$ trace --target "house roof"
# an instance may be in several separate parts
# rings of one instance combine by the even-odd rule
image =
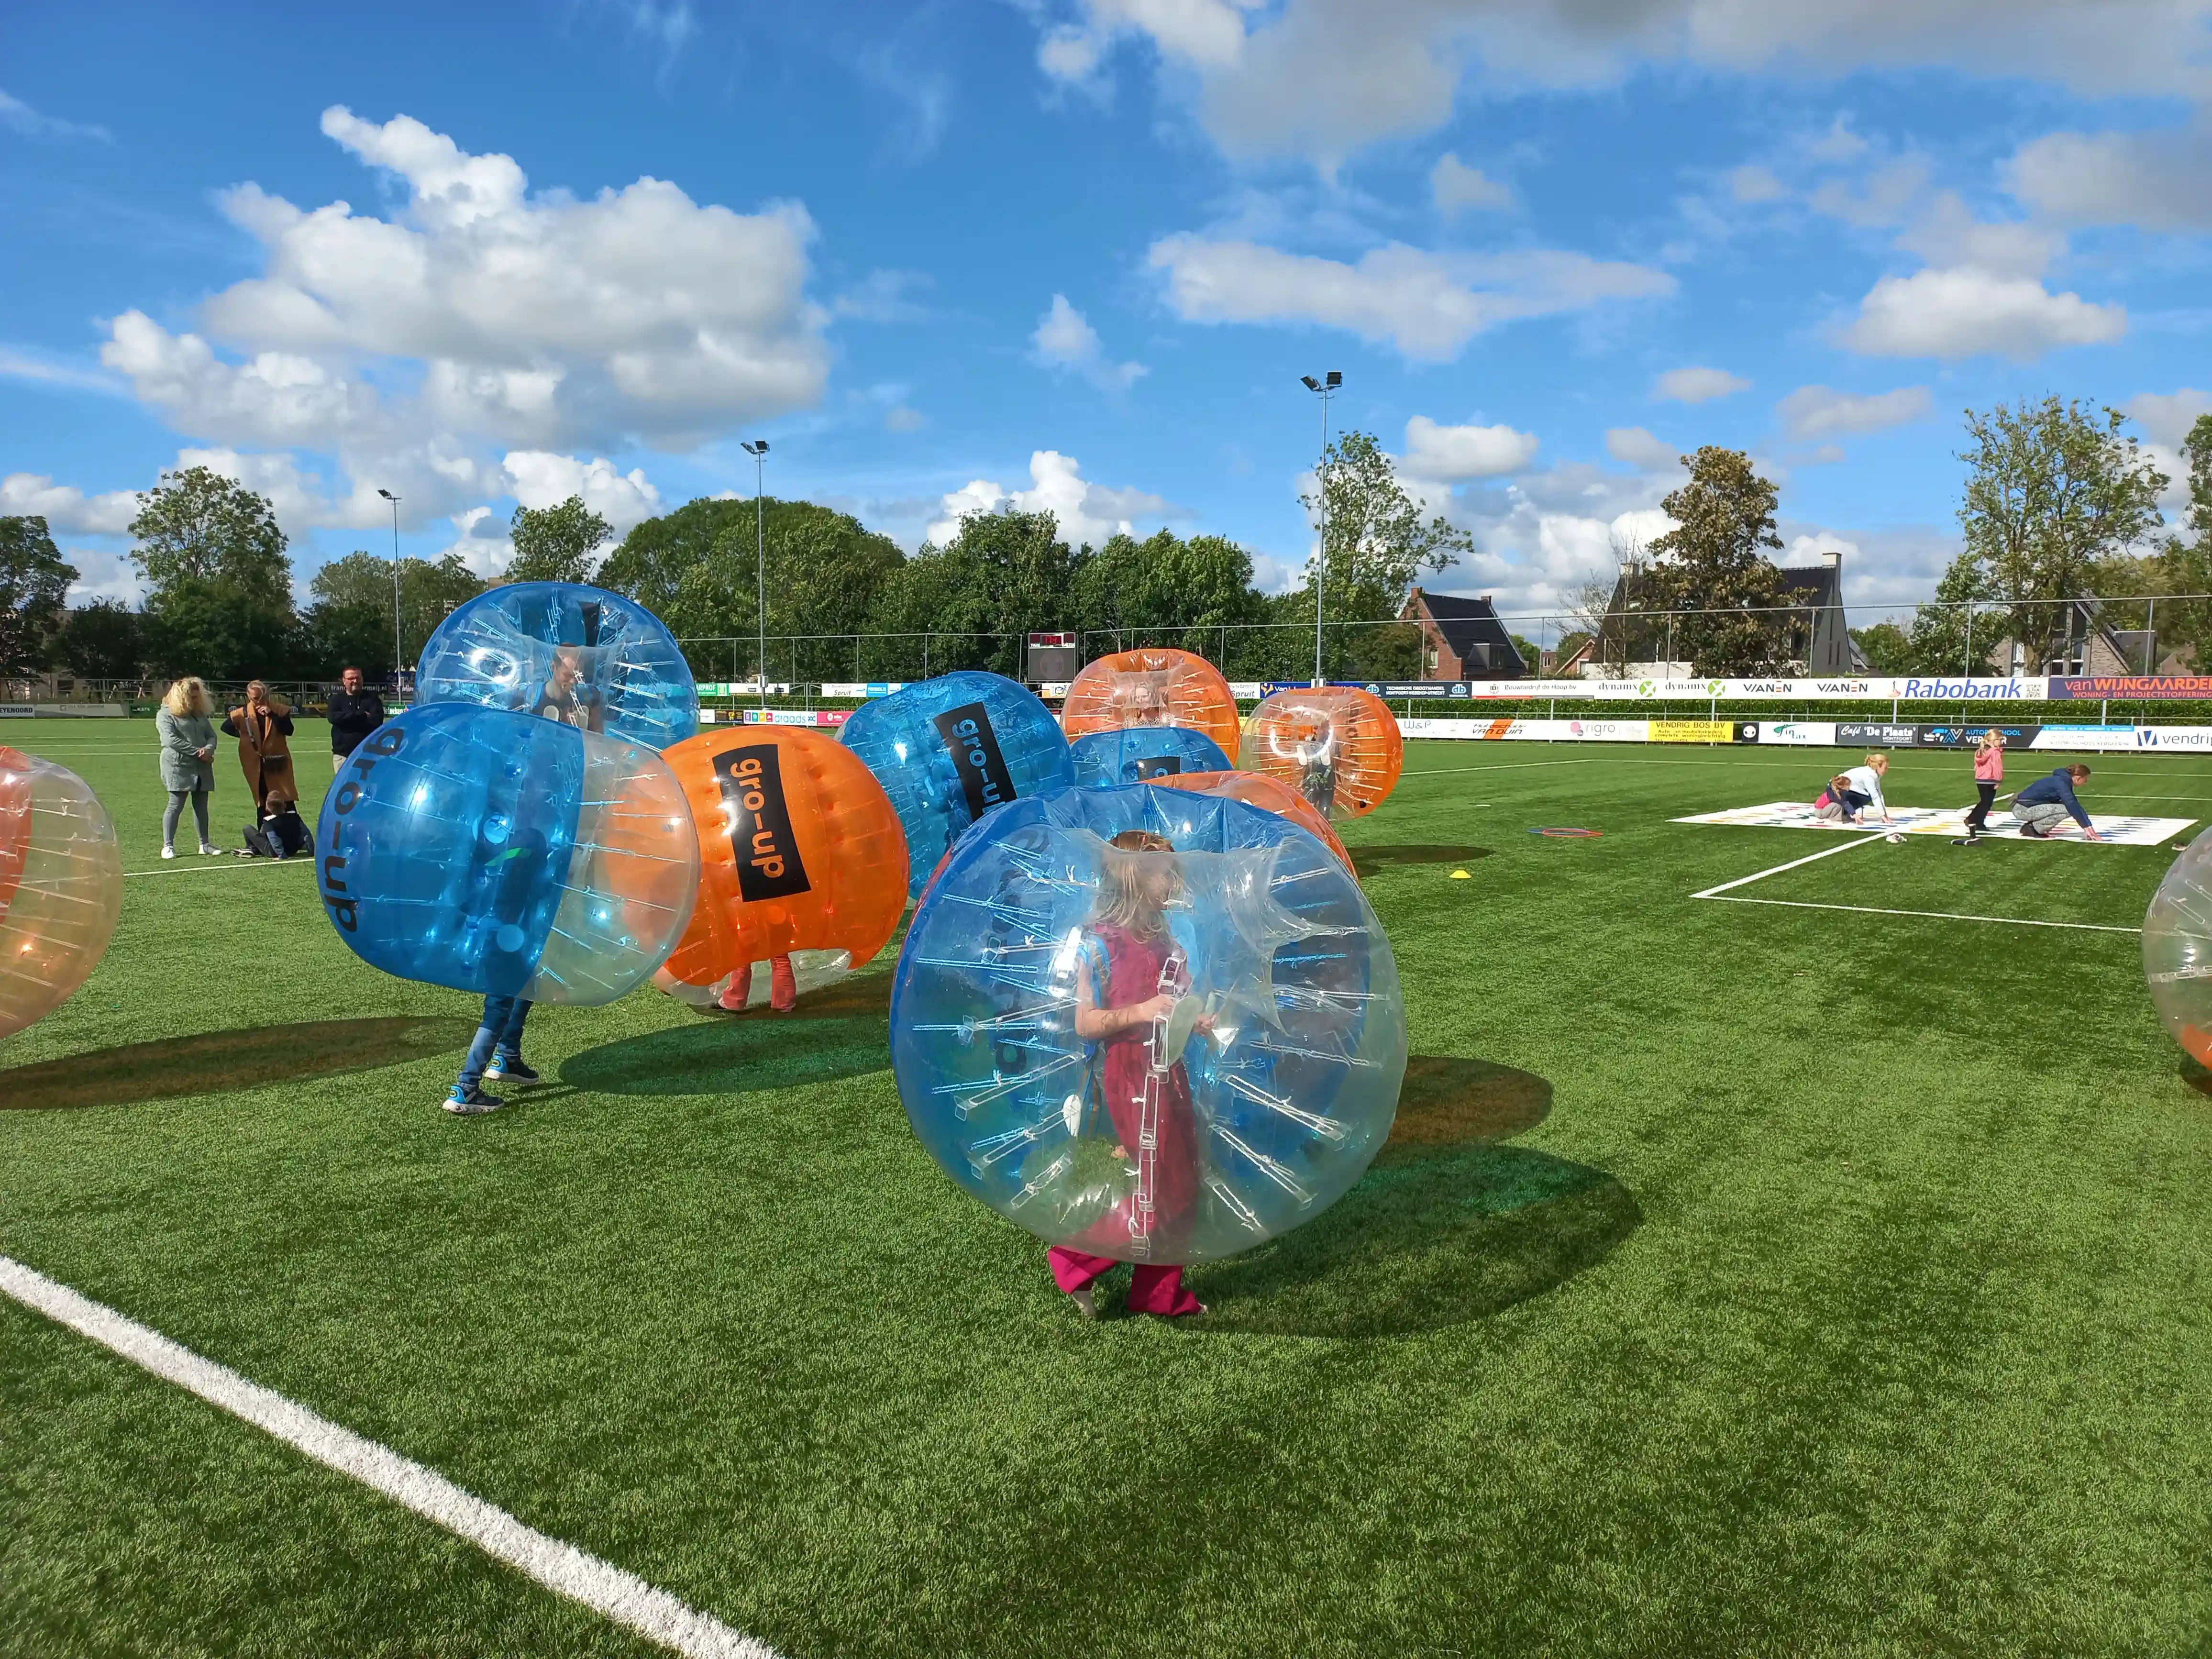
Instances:
[[[1488,674],[1506,678],[1527,672],[1527,667],[1489,599],[1428,593],[1417,586],[1409,597],[1410,609],[1430,618],[1454,654],[1464,663],[1480,661],[1483,655],[1473,648],[1479,645],[1487,645]]]

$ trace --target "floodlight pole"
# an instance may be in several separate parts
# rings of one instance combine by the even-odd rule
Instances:
[[[757,673],[760,705],[766,708],[764,532],[764,459],[770,447],[767,440],[744,441],[741,447],[757,460],[757,579],[758,665]]]
[[[392,567],[394,598],[394,666],[393,676],[395,697],[401,696],[404,690],[404,664],[402,655],[401,569],[398,512],[401,497],[380,487],[379,492],[392,506],[393,544]]]
[[[1329,428],[1329,402],[1343,381],[1340,371],[1328,371],[1322,381],[1310,376],[1302,377],[1302,383],[1319,398],[1322,408],[1322,442],[1317,472],[1320,481],[1321,520],[1316,575],[1316,624],[1314,686],[1317,689],[1323,685],[1323,618],[1327,552],[1327,532],[1328,505],[1327,498],[1327,463]]]

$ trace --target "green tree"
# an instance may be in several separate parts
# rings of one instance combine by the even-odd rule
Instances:
[[[138,682],[144,678],[147,640],[142,616],[118,600],[102,599],[69,611],[57,636],[57,653],[63,665],[80,678]]]
[[[875,614],[878,633],[929,635],[927,665],[932,672],[963,666],[1018,676],[1024,635],[1030,630],[1066,628],[1073,622],[1075,575],[1081,562],[1060,537],[1053,514],[1000,511],[969,514],[943,549],[927,544],[886,582]],[[898,641],[903,673],[918,673],[923,665],[919,639]]]
[[[2182,446],[2191,502],[2182,521],[2185,535],[2168,537],[2148,555],[2113,554],[2099,562],[2096,574],[2100,592],[2153,596],[2144,604],[2108,607],[2108,614],[2118,625],[2152,629],[2158,658],[2177,650],[2185,652],[2200,673],[2212,662],[2212,599],[2198,596],[2212,595],[2212,414],[2197,417]]]
[[[536,509],[518,506],[510,522],[514,554],[506,573],[507,581],[587,581],[591,577],[597,550],[611,539],[611,527],[604,518],[589,509],[580,496],[573,495],[552,507]]]
[[[25,676],[41,671],[50,659],[55,630],[61,625],[68,587],[79,573],[61,559],[43,516],[0,516],[0,676]]]
[[[202,465],[162,475],[155,489],[139,495],[139,510],[128,529],[135,542],[131,556],[149,585],[145,611],[150,619],[157,668],[232,680],[285,672],[296,653],[296,620],[293,611],[287,540],[266,498]]]
[[[1440,571],[1473,548],[1472,537],[1441,515],[1426,516],[1398,480],[1391,458],[1371,434],[1354,430],[1344,434],[1322,456],[1320,489],[1300,498],[1311,515],[1326,508],[1321,567],[1309,559],[1304,620],[1313,623],[1317,592],[1326,623],[1397,623],[1415,580],[1425,571]],[[1409,624],[1383,628],[1348,626],[1329,630],[1324,670],[1327,678],[1402,678],[1417,671],[1419,659],[1419,628]]]
[[[807,501],[768,500],[761,503],[762,528],[757,532],[755,502],[702,499],[635,527],[599,568],[599,584],[637,599],[659,614],[683,641],[696,673],[704,679],[749,678],[755,665],[760,549],[765,547],[770,678],[811,681],[848,679],[884,672],[872,647],[858,650],[851,636],[866,632],[881,590],[904,560],[896,544],[845,514]]]
[[[1709,445],[1682,459],[1691,478],[1663,499],[1662,507],[1677,526],[1651,542],[1654,608],[1674,611],[1673,647],[1677,660],[1687,657],[1701,675],[1747,675],[1769,671],[1783,653],[1787,635],[1787,618],[1773,609],[1782,602],[1778,571],[1763,550],[1782,545],[1775,529],[1777,486],[1757,472],[1747,453]]]
[[[2074,636],[2076,612],[2066,601],[2095,597],[2099,565],[2139,543],[2163,521],[2156,500],[2168,481],[2121,429],[2125,419],[2118,411],[2053,397],[1966,415],[1971,447],[1959,454],[1969,470],[1959,515],[1968,558],[1978,569],[1980,585],[2006,613],[1989,623],[1993,643],[2000,630],[2027,647],[2027,669],[2035,672],[2056,645]]]
[[[1906,630],[1893,622],[1885,620],[1865,628],[1850,630],[1851,639],[1856,643],[1871,674],[1890,676],[1915,672],[1918,667],[1914,645]]]
[[[319,568],[309,586],[313,601],[304,617],[312,669],[327,678],[348,665],[358,666],[372,679],[380,679],[393,666],[393,570],[390,559],[358,550]],[[483,592],[486,584],[454,553],[434,562],[408,557],[400,565],[400,633],[404,663],[413,664],[428,638],[453,608]]]
[[[1252,586],[1253,565],[1249,554],[1235,542],[1217,536],[1182,539],[1165,529],[1142,541],[1117,533],[1102,548],[1076,561],[1069,622],[1087,635],[1090,654],[1145,646],[1187,649],[1218,660],[1241,625],[1262,620],[1266,604]]]
[[[1935,603],[1917,608],[1908,636],[1908,647],[1902,672],[1967,675],[2008,674],[2009,665],[1994,666],[1991,653],[2006,633],[2004,614],[1989,606],[1993,592],[1985,568],[1970,551],[1956,556],[1936,586]]]

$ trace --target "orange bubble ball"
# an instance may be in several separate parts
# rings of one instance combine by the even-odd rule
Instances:
[[[119,915],[122,874],[118,840],[106,811],[82,777],[52,763],[0,745],[0,1038],[27,1026],[57,1007],[88,977],[106,951]]]
[[[662,751],[689,800],[702,852],[700,890],[691,923],[655,980],[673,994],[711,988],[755,963],[797,952],[842,953],[854,968],[875,956],[895,933],[907,902],[908,854],[899,820],[885,792],[860,759],[827,732],[797,727],[763,726],[702,732]]]
[[[1070,739],[1095,732],[1152,726],[1185,727],[1201,732],[1220,746],[1225,755],[1236,753],[1241,726],[1237,704],[1227,682],[1208,660],[1192,653],[1174,649],[1136,649],[1112,653],[1088,664],[1072,683],[1063,704],[1062,728]]]
[[[1238,770],[1164,775],[1147,781],[1158,786],[1240,800],[1293,821],[1310,832],[1328,846],[1346,869],[1358,875],[1350,854],[1322,814],[1288,785],[1273,777],[1253,772]]]
[[[1395,716],[1377,696],[1361,688],[1333,686],[1280,690],[1261,702],[1243,726],[1239,767],[1280,780],[1332,820],[1364,816],[1378,807],[1395,787],[1403,768],[1403,739]]]

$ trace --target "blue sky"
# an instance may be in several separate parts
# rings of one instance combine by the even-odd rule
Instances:
[[[406,550],[498,568],[511,510],[581,492],[620,528],[698,495],[753,488],[741,438],[770,440],[769,489],[843,505],[911,547],[972,507],[1049,505],[1075,538],[1160,526],[1237,538],[1273,585],[1291,580],[1311,541],[1297,496],[1319,431],[1300,374],[1343,371],[1335,419],[1375,431],[1426,497],[1476,535],[1478,552],[1432,585],[1554,610],[1629,537],[1650,538],[1681,452],[1709,441],[1752,449],[1780,482],[1790,560],[1842,546],[1854,600],[1891,604],[1926,593],[1954,544],[1960,410],[2053,391],[2116,404],[2165,451],[2212,400],[2204,272],[2212,202],[2207,6],[2134,0],[2093,7],[2023,0],[1596,0],[1480,5],[1443,0],[999,0],[918,7],[564,3],[536,7],[230,8],[216,24],[174,6],[15,8],[0,32],[0,512],[46,512],[92,593],[131,592],[120,525],[161,468],[203,459],[271,494],[302,573],[355,547],[389,548],[383,486],[400,492]]]

